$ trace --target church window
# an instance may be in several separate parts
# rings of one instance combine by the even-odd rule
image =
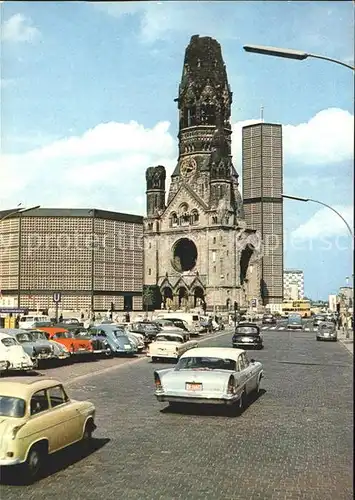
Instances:
[[[151,268],[148,269],[148,274],[151,275]]]
[[[228,281],[230,276],[228,272],[227,274],[227,279]]]
[[[187,111],[187,125],[188,127],[196,125],[196,106],[191,106]]]
[[[215,105],[208,102],[207,103],[203,103],[201,107],[201,122],[202,124],[211,125],[215,125],[216,123],[216,116]]]
[[[197,210],[193,210],[191,214],[191,218],[192,224],[197,224],[199,220],[199,214]]]
[[[213,224],[217,224],[217,216],[213,216],[212,218],[212,222]]]
[[[150,250],[151,246],[151,242],[150,241],[148,247]]]
[[[176,213],[174,211],[170,216],[170,221],[171,227],[176,227],[178,224],[178,218]]]
[[[158,196],[156,193],[155,196],[154,203],[155,207],[158,207]]]
[[[227,215],[225,218],[225,223],[228,224],[229,224],[229,218]]]
[[[213,244],[216,244],[216,237],[213,237]]]
[[[148,230],[152,230],[153,228],[153,223],[148,223]]]
[[[216,270],[216,266],[213,267],[213,271],[215,274]]]
[[[227,250],[226,253],[227,256],[229,256],[229,250]]]
[[[212,253],[212,262],[215,263],[216,261],[216,250],[213,250]]]

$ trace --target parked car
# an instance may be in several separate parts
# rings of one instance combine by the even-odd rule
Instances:
[[[276,317],[270,314],[267,314],[262,317],[262,324],[265,325],[271,324],[274,325],[277,323],[276,318]]]
[[[31,370],[35,367],[31,358],[24,350],[14,337],[0,331],[0,358],[3,369],[10,370],[26,371]]]
[[[173,332],[162,332],[157,335],[155,341],[149,344],[147,355],[154,362],[160,359],[173,359],[177,360],[182,354],[190,349],[197,347],[198,345],[197,341],[190,340],[189,334],[181,332],[178,329]]]
[[[145,340],[145,344],[152,342],[155,338],[157,334],[161,331],[161,327],[155,322],[134,322],[136,323],[131,323],[128,328],[130,332],[134,333],[138,333],[144,335]]]
[[[336,327],[334,323],[330,321],[326,321],[328,322],[323,322],[319,324],[316,334],[316,340],[318,341],[322,340],[323,341],[332,341],[336,342],[337,340],[337,334]]]
[[[187,322],[184,320],[177,318],[173,318],[168,317],[170,318],[159,318],[155,321],[161,328],[167,327],[165,326],[177,328],[190,333],[191,334],[195,333],[195,330],[191,331]]]
[[[234,334],[232,338],[232,344],[233,348],[243,348],[250,347],[259,349],[263,349],[263,340],[262,336],[260,332],[260,328],[255,324],[251,323],[243,323],[236,326]]]
[[[51,323],[49,316],[39,315],[25,315],[27,316],[22,316],[19,321],[19,328],[22,329],[31,329],[35,327],[35,323],[43,322],[50,323]]]
[[[81,322],[76,318],[64,318],[60,321],[62,322],[54,323],[54,326],[59,327],[66,328],[70,329],[70,327],[76,328],[81,327],[83,327],[83,322]]]
[[[133,355],[137,352],[137,348],[133,345],[125,333],[120,329],[113,325],[107,324],[102,324],[91,327],[88,331],[91,336],[99,337],[101,339],[105,339],[108,345],[110,351],[109,352],[110,355],[122,354],[129,355]]]
[[[14,337],[22,347],[26,353],[30,356],[33,362],[35,367],[37,367],[40,361],[46,361],[50,360],[54,358],[54,351],[47,339],[43,340],[38,339],[32,335],[31,330],[15,329],[4,329],[3,332]]]
[[[69,350],[62,344],[53,340],[49,340],[50,343],[53,347],[55,358],[57,360],[63,361],[64,360],[68,360],[71,358],[71,354]]]
[[[100,355],[110,355],[110,349],[108,344],[106,340],[98,336],[94,336],[89,333],[88,330],[82,327],[80,327],[70,331],[77,340],[85,340],[90,341],[93,349],[93,354]]]
[[[289,315],[287,322],[287,329],[303,329],[302,317],[300,315],[292,314],[294,315]]]
[[[76,356],[81,355],[93,354],[93,346],[91,340],[86,338],[76,338],[73,333],[63,328],[49,327],[40,327],[39,329],[45,332],[47,339],[56,341],[64,345],[68,349],[71,354]]]
[[[87,401],[83,402],[71,400],[60,381],[52,379],[28,377],[21,378],[8,378],[0,381],[0,415],[2,424],[0,428],[0,441],[2,445],[0,460],[0,466],[11,466],[23,464],[29,479],[34,480],[38,478],[49,460],[46,456],[79,441],[89,442],[96,427],[95,422],[95,408],[93,404]]]
[[[171,405],[183,403],[238,405],[241,410],[245,405],[248,395],[253,391],[259,392],[261,380],[263,376],[263,368],[261,363],[254,360],[249,360],[244,350],[219,347],[206,347],[192,349],[184,353],[175,367],[154,371],[155,394],[159,402],[167,402]]]

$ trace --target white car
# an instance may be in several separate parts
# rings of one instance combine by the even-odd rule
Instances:
[[[35,324],[38,323],[50,323],[51,321],[49,317],[50,316],[37,315],[33,315],[35,316],[24,316],[20,318],[19,325],[19,329],[31,329],[35,328]]]
[[[177,365],[173,368],[158,370],[154,372],[154,377],[156,389],[155,394],[159,402],[167,402],[171,405],[182,403],[235,405],[241,409],[245,406],[246,400],[251,391],[259,392],[261,380],[263,376],[263,368],[261,363],[254,360],[249,360],[245,351],[240,349],[217,347],[206,347],[192,349],[182,355]]]
[[[178,330],[173,331],[164,331],[156,335],[155,341],[150,344],[147,354],[152,359],[153,363],[159,359],[178,359],[187,351],[198,346],[197,342],[190,339],[189,333],[182,333]]]
[[[64,345],[52,340],[48,340],[53,347],[54,353],[55,358],[59,360],[63,360],[67,359],[71,357],[71,353],[70,352]]]
[[[14,370],[25,371],[34,369],[34,364],[30,357],[24,350],[17,340],[12,336],[0,332],[0,362],[1,370]]]

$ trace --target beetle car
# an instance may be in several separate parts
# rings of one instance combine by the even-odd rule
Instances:
[[[249,360],[244,350],[219,347],[206,347],[192,349],[183,354],[175,367],[154,371],[155,394],[159,402],[167,402],[171,405],[183,403],[235,405],[241,409],[245,406],[248,395],[254,391],[259,392],[261,380],[263,376],[263,368],[261,363],[254,360]]]
[[[272,324],[270,325],[275,325],[277,322],[275,316],[274,316],[271,314],[264,314],[262,318],[262,324],[265,325]]]
[[[0,358],[1,362],[2,370],[16,370],[23,371],[32,370],[34,366],[33,362],[30,356],[25,352],[23,348],[14,337],[6,334],[7,333],[0,332]]]
[[[260,333],[260,328],[256,324],[250,323],[243,323],[236,326],[234,334],[232,338],[232,346],[236,348],[241,347],[243,348],[250,347],[258,349],[263,349],[263,339]]]
[[[334,323],[329,321],[330,322],[324,322],[320,323],[316,332],[316,340],[319,341],[332,341],[336,342],[337,340],[337,334],[336,327]]]
[[[136,347],[129,339],[123,330],[114,325],[110,324],[101,324],[90,328],[88,331],[90,335],[98,338],[103,339],[107,342],[110,356],[118,354],[130,355],[130,356],[134,355],[137,351]]]
[[[23,377],[19,378],[12,377],[0,381],[0,466],[10,466],[21,464],[25,466],[25,472],[32,481],[38,477],[46,464],[47,456],[72,444],[81,440],[89,441],[96,426],[94,421],[95,415],[95,406],[90,402],[82,402],[71,400],[68,396],[62,384],[58,380],[46,378]]]
[[[153,363],[159,359],[173,359],[177,360],[183,353],[190,349],[197,347],[198,345],[196,341],[189,340],[189,334],[180,330],[176,330],[171,332],[162,332],[157,335],[155,341],[150,344],[148,349],[147,356],[151,357]]]
[[[303,329],[302,319],[301,315],[297,314],[291,314],[293,315],[289,315],[287,323],[287,329]]]

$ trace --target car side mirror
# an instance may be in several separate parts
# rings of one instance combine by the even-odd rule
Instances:
[[[251,359],[251,361],[250,359],[251,363],[255,363],[256,362],[255,359]]]

